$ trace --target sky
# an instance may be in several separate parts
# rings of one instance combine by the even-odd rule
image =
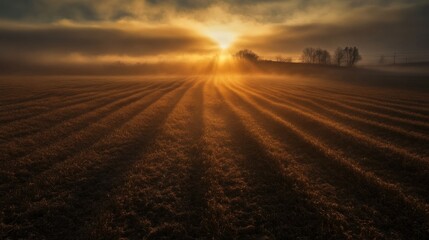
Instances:
[[[197,61],[224,52],[232,53],[241,49],[251,49],[264,58],[270,59],[276,56],[290,57],[297,61],[304,47],[320,47],[333,52],[337,47],[358,46],[366,63],[375,62],[384,54],[387,62],[395,53],[399,61],[429,58],[429,0],[301,0],[239,0],[233,1],[217,0],[63,0],[0,0],[0,63],[21,63],[72,64],[101,62],[143,63],[174,61]]]

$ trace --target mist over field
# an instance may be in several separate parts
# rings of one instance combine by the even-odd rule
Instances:
[[[222,0],[198,1],[117,0],[23,1],[2,0],[0,4],[0,239],[429,239],[429,31],[427,27],[429,6],[426,1],[385,0],[369,1],[292,1]]]

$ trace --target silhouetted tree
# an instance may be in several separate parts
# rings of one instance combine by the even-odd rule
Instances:
[[[316,62],[314,63],[323,64],[330,64],[331,58],[330,53],[326,50],[324,50],[319,48],[317,49],[316,50]]]
[[[301,59],[303,63],[314,63],[315,59],[315,55],[316,49],[315,49],[311,47],[308,47],[304,49],[302,54]]]
[[[344,50],[342,48],[338,48],[335,50],[334,57],[334,61],[336,65],[341,66],[341,65],[344,60]]]
[[[331,60],[331,58],[330,53],[326,50],[325,50],[318,48],[313,48],[309,47],[304,49],[301,57],[302,61],[302,62],[306,63],[317,64],[329,64]]]
[[[234,56],[240,59],[243,59],[251,61],[258,61],[260,57],[255,53],[252,51],[247,49],[243,49],[243,50],[238,51]]]
[[[345,65],[350,67],[355,65],[356,63],[362,59],[362,58],[357,47],[345,47],[344,49],[340,48],[337,48],[334,55],[334,60],[337,65],[340,66],[344,63]]]
[[[348,66],[353,66],[359,61],[362,59],[360,53],[359,55],[359,51],[357,47],[345,47],[344,49],[344,53],[347,67]]]

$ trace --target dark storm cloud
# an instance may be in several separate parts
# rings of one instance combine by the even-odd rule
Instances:
[[[72,27],[30,27],[26,28],[18,27],[13,28],[9,27],[0,27],[0,52],[2,52],[2,57],[8,56],[35,57],[48,54],[55,55],[78,53],[84,55],[110,55],[139,56],[191,52],[203,53],[210,50],[213,44],[209,39],[198,35],[188,30],[176,28],[150,28],[135,30],[123,30],[112,28]]]

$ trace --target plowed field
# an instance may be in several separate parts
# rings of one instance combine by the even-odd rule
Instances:
[[[209,76],[201,77],[131,80],[64,80],[0,81],[0,238],[22,239],[74,239],[78,238],[107,239],[127,238],[132,239],[186,238],[219,239],[362,238],[427,238],[429,234],[429,93],[417,90],[391,89],[293,77],[256,77]]]

